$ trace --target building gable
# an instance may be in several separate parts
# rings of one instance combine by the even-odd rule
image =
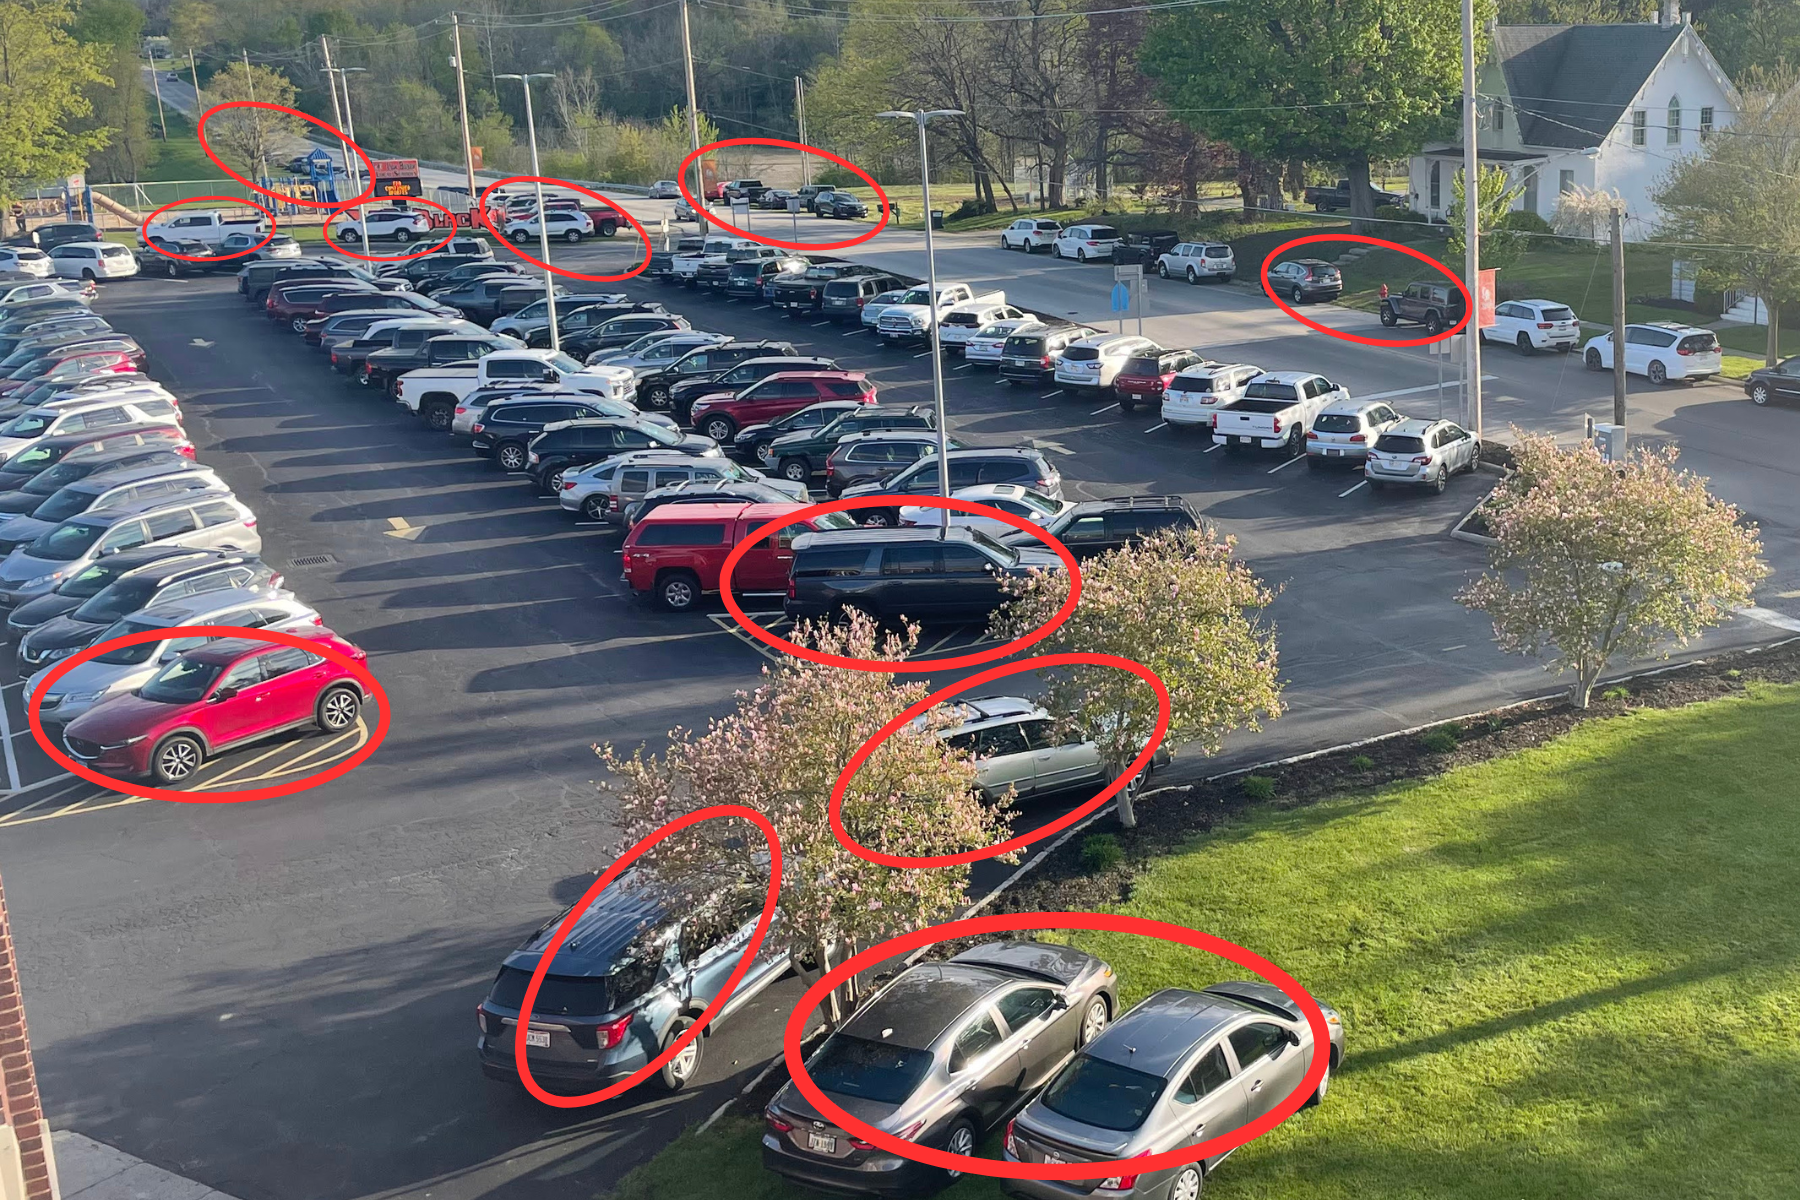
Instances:
[[[1688,26],[1683,25],[1616,24],[1589,26],[1499,26],[1494,30],[1495,52],[1503,72],[1522,144],[1565,149],[1582,149],[1600,145],[1620,121],[1653,72]]]

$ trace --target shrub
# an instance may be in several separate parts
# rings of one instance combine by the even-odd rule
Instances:
[[[815,167],[813,177],[817,184],[837,187],[866,187],[868,182],[846,168],[833,164]]]
[[[1622,701],[1628,699],[1630,695],[1629,689],[1623,686],[1616,686],[1604,690],[1601,694],[1601,699],[1609,701]]]
[[[1734,669],[1728,669],[1725,673],[1728,678],[1736,679],[1741,676],[1742,672],[1738,669],[1732,668]]]
[[[1110,833],[1089,835],[1083,841],[1080,854],[1081,865],[1087,872],[1098,872],[1107,870],[1118,865],[1124,859],[1124,851],[1116,836]]]
[[[1486,731],[1490,733],[1498,733],[1506,727],[1506,723],[1504,719],[1498,716],[1490,716],[1484,723]]]
[[[995,211],[993,206],[974,199],[966,199],[955,210],[947,214],[947,221],[954,221],[963,220],[990,214]]]
[[[1501,222],[1502,228],[1520,232],[1536,234],[1552,234],[1554,230],[1548,221],[1538,214],[1523,210],[1514,210],[1507,213]]]
[[[1361,772],[1370,771],[1375,765],[1375,761],[1369,756],[1360,754],[1351,758],[1348,763],[1351,769]]]
[[[1456,749],[1460,742],[1460,731],[1454,726],[1445,726],[1427,732],[1421,739],[1421,746],[1430,753],[1447,753]]]
[[[1242,781],[1241,785],[1243,794],[1249,799],[1259,801],[1271,799],[1275,791],[1275,780],[1271,777],[1259,775],[1248,775]]]
[[[1424,224],[1429,221],[1426,215],[1398,205],[1378,205],[1375,210],[1375,217],[1381,220],[1420,224]]]

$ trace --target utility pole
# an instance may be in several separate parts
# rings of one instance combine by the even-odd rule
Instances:
[[[697,111],[696,88],[687,0],[680,0],[679,10],[684,60],[688,116],[690,131],[690,151],[697,156],[700,146]],[[703,215],[706,204],[704,189],[704,177],[701,160],[696,156],[693,167],[695,184],[693,192],[697,202],[696,213],[696,226],[702,233],[705,228]]]
[[[196,106],[203,109],[204,105],[201,97],[197,74],[197,67],[192,49],[188,48],[188,55],[190,62],[190,70],[196,98]]]
[[[1616,205],[1612,208],[1610,220],[1612,260],[1613,321],[1612,326],[1614,393],[1613,404],[1613,424],[1623,429],[1626,425],[1626,397],[1627,391],[1625,345],[1626,308],[1624,246],[1622,234],[1622,210]]]
[[[167,141],[168,137],[163,104],[160,93],[159,71],[157,69],[157,62],[153,50],[150,57],[153,85],[157,102],[159,118],[159,124],[161,128],[162,140]]]
[[[553,272],[548,265],[550,255],[547,216],[544,200],[542,178],[533,181],[536,194],[536,220],[539,225],[542,260],[545,265],[546,300],[550,345],[551,350],[560,350],[560,339],[555,296],[556,285]],[[530,87],[531,79],[554,79],[551,73],[496,74],[495,79],[517,79],[523,87],[533,176],[541,176]]]
[[[246,47],[242,51],[242,57],[246,78],[246,87],[250,101],[255,102],[253,77]],[[266,156],[266,147],[262,146],[263,139],[259,136],[257,140],[259,148],[259,160],[261,171],[261,176],[266,182],[268,175],[268,168]]]
[[[804,79],[800,76],[795,76],[796,113],[798,132],[798,140],[803,144],[807,142],[806,127]],[[801,154],[801,163],[803,171],[803,183],[811,185],[810,162],[808,154],[802,149]]]
[[[1464,71],[1464,211],[1466,246],[1465,281],[1473,302],[1463,337],[1467,356],[1465,366],[1466,380],[1465,393],[1469,424],[1478,441],[1482,434],[1482,412],[1479,321],[1479,181],[1474,0],[1462,0],[1463,67]]]
[[[471,203],[469,216],[472,231],[476,223],[475,205],[478,195],[476,189],[466,96],[463,55],[461,49],[459,15],[452,11],[453,36],[462,142],[465,156],[465,175]]]
[[[350,176],[353,196],[361,195],[360,171],[353,171],[352,165],[356,160],[348,145],[354,141],[353,119],[350,114],[347,72],[341,68],[332,68],[327,37],[321,34],[321,47],[333,106],[334,124],[345,137],[340,140],[346,174]],[[371,255],[366,222],[366,204],[359,213],[358,223],[362,236],[363,254]],[[343,76],[344,93],[342,106],[340,107],[337,86],[337,76]]]

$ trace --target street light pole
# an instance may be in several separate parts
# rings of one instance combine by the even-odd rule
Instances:
[[[461,48],[459,15],[453,11],[453,37],[462,141],[465,158],[465,175],[471,203],[470,216],[475,214],[476,193],[472,151],[467,108],[463,55]],[[474,223],[472,219],[470,232],[474,232]]]
[[[679,12],[684,62],[690,144],[690,152],[696,155],[693,165],[694,187],[693,193],[696,201],[696,232],[705,233],[705,222],[702,215],[706,206],[704,177],[702,163],[698,156],[700,144],[697,109],[697,96],[687,1],[680,0]]]
[[[962,110],[923,110],[915,112],[885,111],[876,115],[883,118],[913,120],[917,126],[920,163],[929,295],[928,301],[934,404],[941,493],[947,499],[951,497],[950,471],[938,307],[939,295],[936,276],[929,185],[928,149],[926,128],[929,120],[939,117],[964,115]],[[946,508],[941,511],[941,530],[947,533],[950,526],[950,510]]]
[[[498,74],[495,79],[518,79],[523,86],[533,176],[541,176],[530,88],[530,80],[554,78],[551,73],[530,73],[526,74]],[[546,303],[551,350],[560,350],[560,340],[554,292],[555,288],[554,273],[545,265]],[[547,222],[541,178],[534,181],[542,260],[547,264],[550,255]]]
[[[348,76],[353,73],[367,73],[365,68],[327,68],[328,76],[334,71],[341,79],[343,91],[342,106],[342,129],[351,144],[356,142],[353,113],[351,108]],[[346,145],[344,152],[346,172],[350,174],[354,197],[362,192],[360,170],[353,165],[357,160]],[[368,208],[365,200],[358,221],[364,257],[372,256],[367,225]]]
[[[157,103],[162,139],[165,143],[168,139],[163,103],[160,93],[159,72],[157,68],[157,62],[153,49],[150,56],[153,85]]]
[[[1478,442],[1482,434],[1481,348],[1478,324],[1480,307],[1479,244],[1479,175],[1477,133],[1476,67],[1474,50],[1475,24],[1473,0],[1462,0],[1462,18],[1464,85],[1464,211],[1466,247],[1465,279],[1472,302],[1463,336],[1466,348],[1466,397],[1469,423]]]
[[[795,79],[796,99],[796,117],[799,141],[804,145],[807,140],[805,106],[805,93],[803,77],[796,75]],[[806,151],[801,150],[801,163],[803,171],[803,183],[810,185],[811,181],[810,159]]]

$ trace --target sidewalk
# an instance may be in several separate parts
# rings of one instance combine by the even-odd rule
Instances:
[[[117,1149],[75,1132],[55,1131],[52,1136],[61,1200],[234,1200],[226,1194],[153,1165]]]

